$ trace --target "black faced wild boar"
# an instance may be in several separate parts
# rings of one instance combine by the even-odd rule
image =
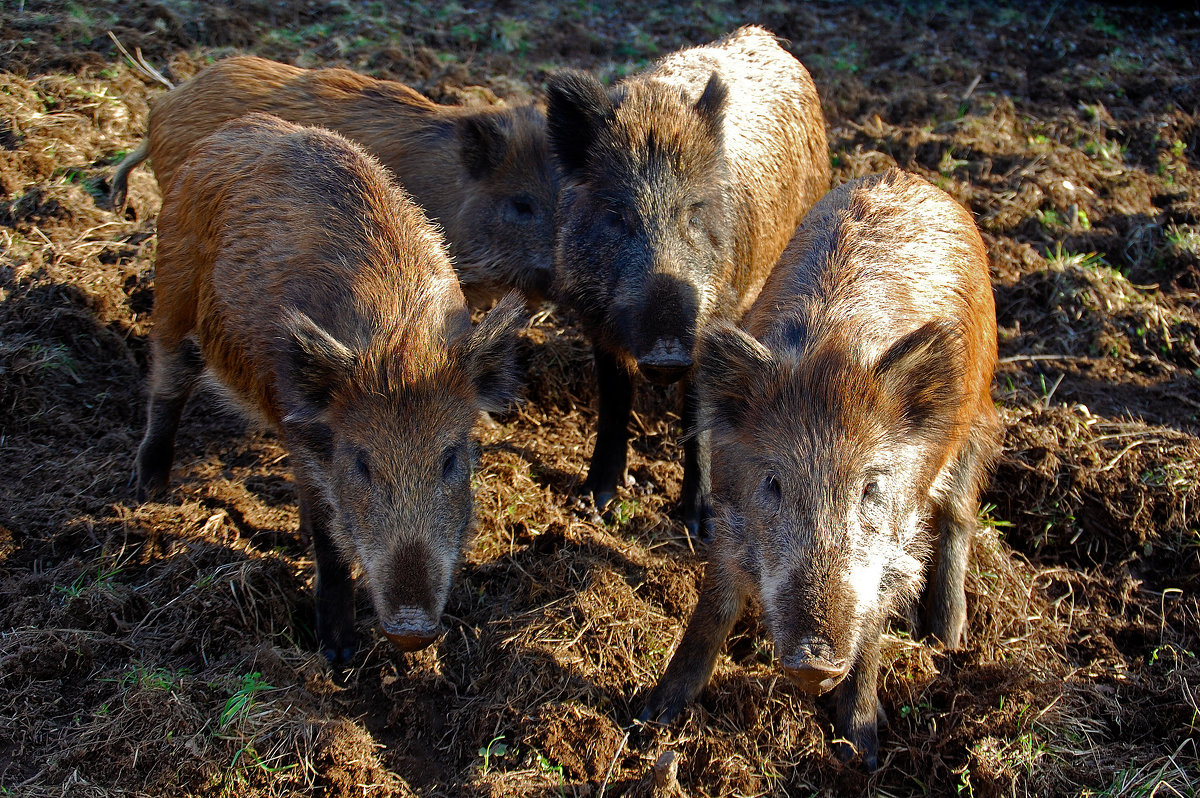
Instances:
[[[330,662],[345,663],[354,652],[352,563],[361,564],[384,635],[407,651],[432,642],[473,515],[471,427],[479,409],[501,409],[515,391],[514,345],[522,310],[517,294],[506,295],[475,329],[439,235],[375,159],[339,135],[252,113],[200,142],[171,183],[159,219],[148,423],[137,457],[137,498],[160,496],[167,487],[176,430],[186,398],[205,370],[241,406],[276,429],[290,451],[299,496],[301,528],[313,541],[316,563],[317,637]]]
[[[698,366],[704,427],[711,429],[716,530],[699,601],[668,668],[649,698],[642,718],[667,722],[708,683],[720,648],[749,595],[761,603],[781,668],[802,691],[821,694],[839,685],[835,729],[872,769],[877,763],[877,681],[881,635],[890,616],[916,598],[928,570],[923,599],[925,631],[951,648],[959,646],[966,620],[964,581],[981,486],[998,447],[999,423],[989,392],[997,355],[995,312],[985,249],[969,213],[943,192],[918,178],[894,169],[838,187],[811,209],[739,329],[722,321],[702,332]]]
[[[344,69],[303,69],[247,55],[218,61],[191,80],[153,101],[146,140],[118,166],[113,178],[112,200],[118,205],[124,202],[129,171],[149,156],[164,196],[195,144],[228,121],[251,112],[267,112],[290,122],[335,130],[365,148],[389,168],[429,217],[442,228],[465,293],[471,305],[485,305],[513,287],[535,301],[542,297],[551,280],[557,176],[548,152],[544,111],[534,105],[476,108],[437,105],[403,84],[370,78]]]
[[[830,165],[819,98],[807,70],[760,27],[745,27],[715,43],[678,52],[607,91],[588,73],[570,72],[553,76],[547,85],[547,111],[552,149],[563,173],[555,262],[556,293],[578,315],[593,343],[599,390],[598,434],[584,488],[601,508],[612,498],[625,472],[633,371],[661,385],[676,382],[690,374],[696,330],[709,318],[737,318],[748,307],[806,210],[829,188]],[[699,434],[686,440],[682,512],[691,533],[704,532],[709,519],[707,437]],[[683,426],[688,430],[695,422],[695,396],[685,379]]]

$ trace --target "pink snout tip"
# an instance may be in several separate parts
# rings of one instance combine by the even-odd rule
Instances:
[[[423,649],[435,641],[438,631],[438,624],[431,621],[425,610],[415,607],[403,607],[392,614],[391,619],[381,622],[381,630],[391,643],[401,651],[410,652]]]
[[[402,652],[412,652],[420,650],[430,645],[436,638],[432,635],[403,634],[388,632],[385,628],[384,634],[393,645]]]
[[[827,692],[837,686],[849,671],[849,663],[843,659],[833,663],[823,659],[814,659],[786,664],[783,669],[788,678],[802,691],[814,695],[819,695]]]

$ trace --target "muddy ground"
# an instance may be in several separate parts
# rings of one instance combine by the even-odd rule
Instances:
[[[0,795],[647,795],[649,768],[664,751],[676,754],[679,788],[689,795],[841,794],[1066,795],[1194,795],[1198,787],[1200,379],[1200,14],[1122,5],[889,3],[638,3],[636,14],[604,2],[395,4],[378,2],[23,2],[0,5],[0,777]],[[134,172],[128,209],[117,214],[103,200],[111,167],[144,133],[148,101],[163,90],[126,66],[105,34],[109,29],[177,83],[217,57],[243,51],[308,66],[341,65],[411,84],[440,102],[493,102],[538,92],[550,71],[572,65],[615,79],[678,47],[716,37],[748,21],[785,35],[823,93],[837,182],[896,164],[931,179],[973,210],[991,252],[1002,358],[994,393],[1007,427],[1005,451],[986,496],[969,584],[969,641],[963,651],[941,654],[911,639],[899,618],[886,641],[881,696],[890,717],[875,775],[835,759],[828,705],[802,696],[780,677],[757,615],[739,622],[704,696],[671,728],[639,730],[630,723],[673,648],[693,603],[704,550],[693,551],[672,513],[680,482],[679,424],[670,392],[645,391],[637,407],[631,475],[614,524],[593,523],[574,503],[594,434],[589,350],[568,318],[548,308],[527,335],[528,401],[482,435],[477,538],[450,601],[438,646],[415,655],[396,654],[374,631],[365,602],[358,623],[367,642],[352,672],[336,679],[314,650],[311,555],[300,536],[286,453],[272,434],[248,427],[209,396],[196,396],[183,419],[170,501],[138,506],[127,484],[141,427],[159,193],[149,168]]]

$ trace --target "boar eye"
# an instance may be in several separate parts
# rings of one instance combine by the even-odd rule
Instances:
[[[871,477],[864,484],[862,492],[862,502],[877,501],[880,497],[880,485],[878,477]]]
[[[693,204],[689,209],[688,214],[688,224],[693,228],[700,228],[702,225],[702,212],[704,205],[702,202]]]
[[[534,215],[534,205],[532,199],[525,195],[519,195],[510,199],[510,206],[513,216],[517,219],[522,221],[527,220]]]
[[[367,456],[365,452],[360,450],[356,455],[355,460],[355,467],[357,472],[362,479],[368,482],[371,480],[371,471]]]
[[[609,232],[619,232],[623,230],[624,224],[621,214],[613,210],[609,210],[601,213],[601,223]]]
[[[778,480],[773,474],[769,474],[764,479],[760,489],[769,506],[773,508],[777,507],[782,501],[782,489]]]
[[[444,481],[449,481],[458,473],[460,461],[459,447],[453,446],[445,451],[443,455],[442,468],[442,477]]]

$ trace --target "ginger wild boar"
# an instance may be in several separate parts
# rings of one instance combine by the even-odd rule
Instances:
[[[805,212],[829,187],[830,164],[820,103],[808,71],[763,28],[745,27],[714,43],[677,52],[607,91],[592,75],[572,71],[552,76],[547,87],[547,113],[552,150],[563,172],[555,263],[555,293],[580,319],[593,344],[599,393],[598,434],[584,488],[602,509],[624,478],[634,371],[661,385],[684,380],[684,429],[694,426],[697,410],[689,379],[696,333],[711,318],[738,318],[749,305]],[[683,521],[692,534],[705,533],[709,522],[707,436],[686,439],[682,507]]]
[[[517,294],[506,295],[475,329],[439,234],[375,159],[339,135],[255,113],[231,123],[198,144],[170,184],[160,213],[148,423],[137,457],[138,499],[161,496],[166,490],[177,426],[187,397],[206,370],[236,403],[277,430],[291,455],[299,499],[301,529],[311,538],[316,560],[317,637],[330,662],[345,663],[355,651],[352,562],[361,565],[383,633],[400,649],[411,650],[432,642],[473,516],[471,427],[479,409],[501,409],[515,393],[514,346],[522,310]]]
[[[835,730],[872,769],[877,765],[877,683],[881,637],[890,616],[906,608],[920,593],[925,632],[952,649],[960,644],[966,620],[964,583],[981,488],[998,447],[1000,424],[989,392],[997,357],[995,311],[985,249],[970,214],[945,193],[918,178],[895,169],[838,187],[811,209],[741,326],[718,322],[703,333],[698,366],[705,426],[713,432],[713,473],[716,532],[698,603],[671,662],[649,699],[641,718],[667,722],[708,683],[720,648],[749,595],[761,604],[780,665],[801,691],[820,694],[838,686]]]
[[[541,300],[551,281],[557,176],[549,155],[544,111],[533,104],[500,107],[472,108],[438,105],[401,83],[370,78],[341,68],[304,69],[251,56],[236,56],[217,62],[152,103],[146,140],[117,167],[112,182],[112,203],[124,203],[129,172],[149,156],[164,196],[196,143],[228,121],[254,111],[265,112],[294,123],[332,129],[364,147],[392,171],[407,192],[443,230],[465,294],[473,307],[486,305],[511,288],[520,289],[531,302]]]

